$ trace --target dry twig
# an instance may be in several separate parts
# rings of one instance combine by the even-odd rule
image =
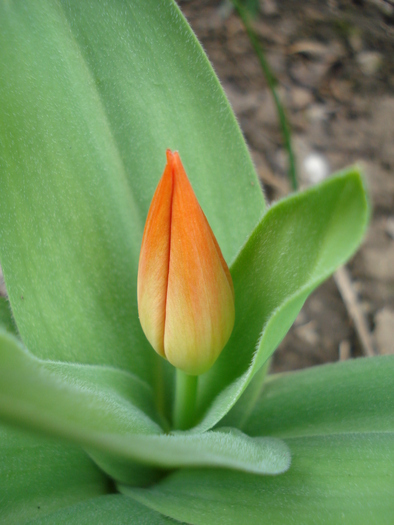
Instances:
[[[349,316],[352,320],[364,354],[369,357],[371,357],[375,355],[372,339],[364,313],[363,313],[358,301],[357,295],[353,287],[349,271],[344,266],[335,271],[334,278],[336,284],[347,310]]]
[[[351,356],[351,347],[350,342],[346,339],[339,344],[339,360],[342,361],[349,359]]]

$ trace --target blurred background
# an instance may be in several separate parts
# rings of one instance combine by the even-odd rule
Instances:
[[[276,89],[290,122],[292,144],[296,159],[297,177],[300,188],[319,182],[333,172],[353,163],[361,165],[365,171],[372,199],[373,214],[369,232],[362,247],[348,265],[314,292],[305,305],[291,330],[274,356],[273,369],[278,372],[365,355],[394,353],[394,0],[242,0],[251,16],[251,25],[277,81]],[[179,5],[205,49],[234,109],[251,152],[268,201],[277,200],[291,191],[288,169],[288,159],[274,102],[259,62],[243,24],[230,0],[178,0]]]

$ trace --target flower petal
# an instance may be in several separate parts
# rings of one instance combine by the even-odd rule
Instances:
[[[171,220],[171,214],[173,190],[173,157],[171,152],[167,150],[167,163],[162,177],[155,192],[148,214],[145,226],[140,254],[138,276],[138,309],[142,327],[149,341],[153,347],[161,356],[165,357],[164,350],[164,329],[170,248]]]
[[[170,255],[164,341],[165,355],[172,364],[186,372],[195,375],[203,373],[210,368],[227,342],[233,328],[235,313],[233,291],[231,277],[216,240],[195,195],[181,162],[179,154],[174,152],[174,182],[171,225]]]

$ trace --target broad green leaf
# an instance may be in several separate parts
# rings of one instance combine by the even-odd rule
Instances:
[[[116,440],[121,438],[131,449],[130,436],[137,433],[143,436],[150,433],[159,434],[162,430],[158,423],[153,421],[147,414],[154,416],[152,389],[136,377],[127,372],[100,366],[70,364],[42,361],[26,351],[15,338],[4,332],[0,332],[0,415],[3,420],[21,427],[68,439],[78,444],[117,452]],[[153,473],[142,468],[132,468],[129,474],[128,482],[142,483],[151,478]],[[129,458],[129,466],[133,466],[133,459],[138,460],[138,453],[134,452]]]
[[[111,525],[176,525],[177,522],[160,514],[129,498],[119,494],[113,494],[95,498],[60,510],[42,518],[38,518],[28,522],[26,525]]]
[[[165,391],[160,370],[165,364],[149,346],[139,325],[136,301],[137,264],[144,223],[150,201],[165,164],[165,148],[178,149],[198,197],[227,259],[231,260],[261,216],[264,201],[247,149],[231,109],[207,59],[173,0],[57,1],[45,0],[41,2],[0,2],[0,257],[12,308],[20,334],[27,347],[40,358],[82,363],[112,365],[128,370]]]
[[[355,251],[365,232],[369,211],[362,179],[357,169],[349,169],[304,192],[293,195],[272,206],[252,234],[231,267],[235,289],[236,307],[236,321],[230,340],[216,363],[208,373],[201,377],[199,395],[199,410],[203,418],[197,430],[203,430],[217,423],[235,403],[259,368],[266,362],[291,326],[308,295]]]
[[[8,300],[4,297],[0,297],[0,327],[13,334],[17,336],[17,331],[16,327]]]
[[[285,474],[278,476],[258,476],[237,472],[211,469],[183,470],[175,473],[150,489],[140,489],[122,488],[123,493],[170,517],[196,525],[280,525],[288,524],[301,525],[331,525],[335,524],[352,525],[392,525],[394,512],[394,433],[373,433],[301,437],[286,440],[292,452],[292,466]]]
[[[71,365],[40,360],[25,350],[12,335],[0,331],[0,403],[2,416],[12,422],[22,422],[31,427],[55,432],[65,428],[72,438],[73,432],[81,436],[90,430],[95,431],[110,430],[114,432],[147,433],[162,433],[160,426],[149,417],[146,412],[154,414],[151,388],[129,373],[123,372],[116,369],[85,365]]]
[[[130,472],[126,462],[130,458],[168,469],[207,466],[217,468],[221,467],[259,474],[281,474],[289,468],[291,459],[290,452],[286,444],[281,440],[273,438],[261,437],[251,438],[238,430],[229,428],[221,428],[214,431],[209,431],[201,434],[183,433],[156,436],[152,435],[146,436],[135,435],[130,438],[128,443],[125,439],[113,438],[113,442],[117,444],[117,451],[114,447],[111,455],[94,452],[92,456],[103,469],[120,482],[134,484],[134,472]],[[158,480],[153,475],[141,476],[138,482],[146,485]]]
[[[81,449],[40,438],[0,426],[0,523],[10,525],[19,525],[39,516],[44,516],[59,509],[108,493],[110,489],[108,478],[103,474]]]
[[[280,440],[273,438],[251,438],[239,431],[224,429],[203,434],[180,433],[165,435],[158,424],[148,417],[143,409],[149,400],[149,389],[143,390],[133,383],[131,375],[120,371],[85,365],[71,365],[43,362],[23,349],[16,339],[4,332],[0,337],[0,414],[4,420],[23,427],[68,439],[86,448],[95,461],[110,475],[116,479],[131,484],[147,484],[156,478],[157,472],[147,468],[152,466],[166,469],[187,466],[221,466],[259,473],[278,473],[286,470],[291,462],[288,447]],[[148,396],[145,401],[141,397],[144,393]]]
[[[330,364],[292,373],[269,376],[256,403],[244,408],[243,414],[240,414],[238,402],[222,422],[227,425],[236,425],[249,435],[255,436],[264,435],[287,437],[353,432],[394,432],[394,356],[357,359],[334,364]]]

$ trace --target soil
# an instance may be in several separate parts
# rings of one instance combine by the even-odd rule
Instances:
[[[394,2],[390,0],[326,0],[248,0],[249,4],[257,6],[253,26],[278,82],[278,91],[290,121],[300,186],[305,187],[350,164],[361,164],[368,180],[373,206],[373,215],[369,232],[362,247],[347,266],[351,277],[350,285],[357,299],[356,305],[366,321],[367,329],[375,354],[394,353]],[[273,101],[257,58],[242,24],[229,0],[179,0],[179,5],[206,51],[235,111],[252,155],[268,201],[276,200],[290,191],[287,169],[287,158]],[[363,355],[361,337],[332,277],[311,295],[290,331],[274,355],[273,371],[284,371]]]

